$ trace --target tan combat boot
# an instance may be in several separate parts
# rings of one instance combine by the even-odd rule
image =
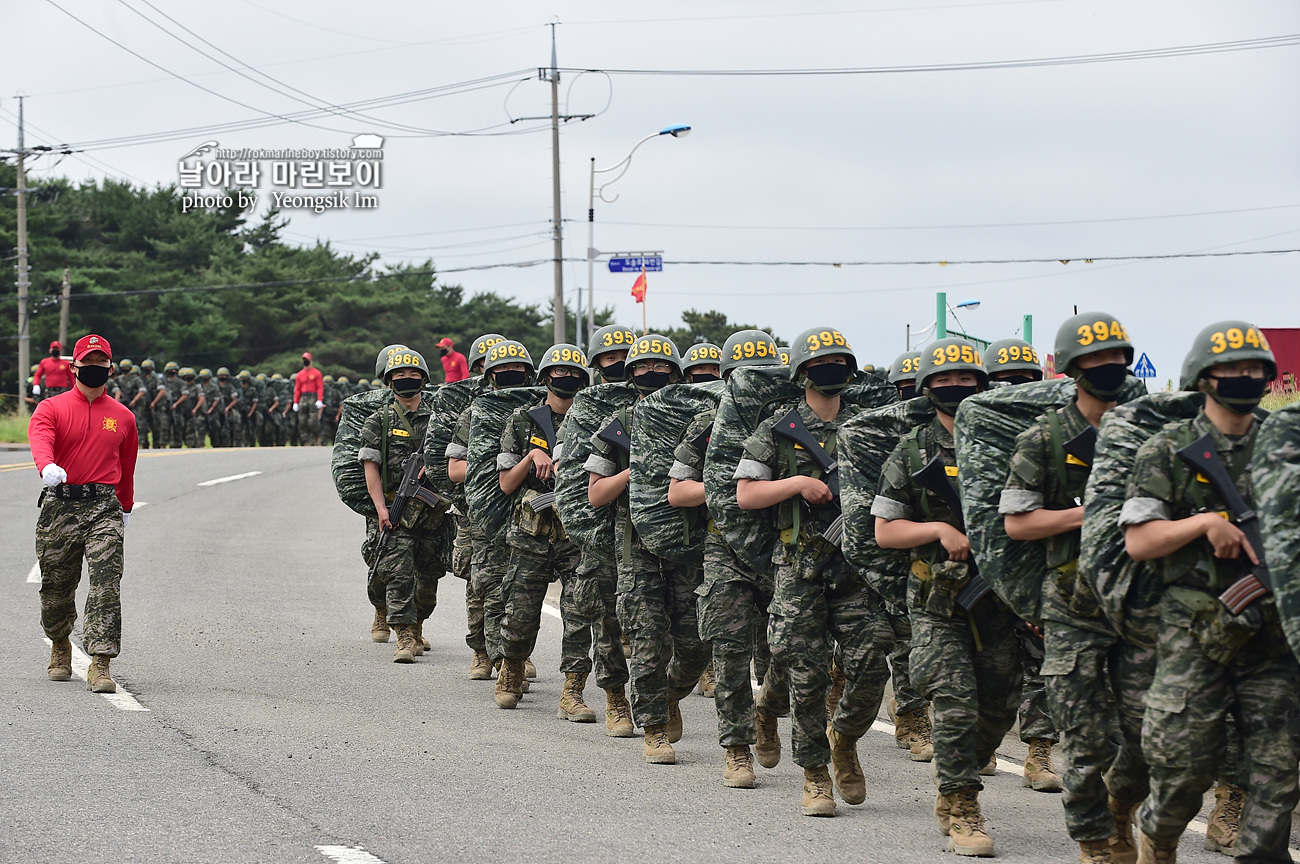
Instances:
[[[1238,833],[1238,828],[1244,802],[1244,792],[1238,785],[1219,785],[1215,790],[1215,803],[1208,820],[1208,827],[1203,849],[1207,850],[1233,856]]]
[[[804,768],[804,780],[801,807],[803,816],[832,817],[836,815],[836,807],[830,775],[827,766],[820,766],[815,768]]]
[[[994,857],[994,844],[987,832],[978,799],[978,790],[974,788],[967,788],[947,796],[950,813],[949,843],[948,850],[962,856],[975,857]]]
[[[50,681],[69,681],[72,675],[71,658],[71,645],[68,636],[61,639],[53,641],[47,675]]]
[[[1079,864],[1114,864],[1110,849],[1110,838],[1105,839],[1080,841]]]
[[[681,739],[683,732],[683,723],[678,701],[669,699],[668,702],[668,720],[666,727],[669,743],[677,743]]]
[[[676,764],[675,752],[672,747],[664,724],[651,724],[644,727],[643,753],[645,761],[650,764]]]
[[[865,780],[856,749],[857,738],[852,738],[832,729],[828,736],[830,745],[835,785],[842,799],[849,805],[861,804],[866,797]]]
[[[995,752],[990,758],[987,763],[980,768],[979,773],[982,776],[996,776],[997,772],[997,755]]]
[[[558,719],[584,723],[595,722],[597,713],[583,702],[583,692],[588,675],[584,673],[566,673],[564,686],[560,700],[557,715]]]
[[[753,767],[753,756],[748,745],[738,745],[726,747],[724,774],[723,781],[725,787],[753,789],[755,785],[755,773]]]
[[[535,680],[538,676],[538,672],[530,656],[524,660],[524,676],[525,680]]]
[[[933,758],[933,729],[927,708],[924,704],[914,710],[898,714],[897,709],[897,700],[893,699],[889,707],[889,714],[895,725],[896,744],[899,748],[908,750],[910,760],[918,762],[930,762]]]
[[[1168,840],[1156,840],[1139,831],[1139,852],[1136,864],[1176,864],[1177,856],[1178,839]]]
[[[473,657],[468,673],[468,680],[491,680],[493,671],[493,667],[487,654],[482,651],[475,651]]]
[[[934,813],[940,832],[944,837],[948,837],[950,834],[951,810],[948,798],[941,793],[938,792],[934,808]]]
[[[412,627],[412,635],[414,644],[413,653],[416,657],[423,656],[426,650],[431,647],[430,643],[423,637],[422,628],[422,622],[416,622]]]
[[[1052,743],[1049,739],[1037,738],[1030,740],[1028,754],[1025,761],[1022,785],[1041,792],[1062,792],[1062,783],[1060,776],[1055,772],[1051,761]]]
[[[891,721],[895,726],[895,737],[896,745],[899,749],[910,750],[911,741],[913,734],[910,714],[902,716],[898,714],[898,702],[896,698],[891,698],[888,708],[888,713]]]
[[[766,768],[774,768],[779,764],[781,756],[781,744],[779,735],[776,715],[762,708],[755,708],[755,720],[756,740],[755,751],[758,763]]]
[[[1112,812],[1117,832],[1110,838],[1111,857],[1114,864],[1137,864],[1138,850],[1134,842],[1133,825],[1134,812],[1140,802],[1122,802],[1113,797],[1108,797],[1108,809]]]
[[[832,684],[826,700],[826,717],[828,736],[831,729],[831,725],[837,705],[841,698],[846,685],[846,677],[837,665],[833,664],[831,670]]]
[[[393,662],[398,663],[414,663],[415,657],[416,644],[412,625],[406,624],[394,625],[394,629],[397,639]]]
[[[114,693],[117,689],[116,684],[109,673],[110,658],[104,655],[96,655],[88,669],[86,677],[88,690],[98,693]]]
[[[696,692],[700,695],[706,698],[714,698],[716,687],[716,682],[713,662],[711,660],[708,665],[698,680]]]
[[[635,736],[635,729],[631,713],[630,705],[626,697],[622,686],[606,689],[607,698],[606,711],[606,733],[608,737],[630,738]]]
[[[498,707],[504,709],[514,709],[520,700],[521,690],[521,684],[524,674],[523,661],[504,659],[500,660],[500,670],[495,687],[494,698]]]
[[[386,607],[375,607],[375,615],[371,629],[371,637],[374,642],[381,643],[387,643],[390,637],[391,630],[386,620],[386,616],[387,612]]]

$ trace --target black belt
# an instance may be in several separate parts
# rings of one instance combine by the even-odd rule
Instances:
[[[62,483],[42,491],[41,496],[42,502],[46,494],[52,494],[60,500],[87,500],[94,499],[102,495],[115,494],[115,489],[114,485],[93,483],[87,484],[74,484]]]

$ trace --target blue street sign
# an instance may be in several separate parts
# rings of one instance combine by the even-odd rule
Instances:
[[[632,272],[639,272],[644,268],[648,272],[662,272],[663,256],[642,256],[636,257],[610,258],[608,262],[608,268],[611,273]]]
[[[1135,366],[1133,371],[1135,376],[1142,379],[1153,379],[1157,377],[1157,373],[1155,368],[1145,353],[1143,353]]]

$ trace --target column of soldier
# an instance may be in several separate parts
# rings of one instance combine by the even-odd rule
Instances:
[[[679,706],[711,664],[725,787],[749,788],[782,757],[776,718],[792,716],[792,759],[803,768],[802,814],[827,817],[867,796],[856,744],[876,719],[891,673],[897,745],[930,766],[937,790],[933,813],[948,850],[971,857],[995,854],[980,804],[981,776],[995,771],[996,749],[1016,722],[1029,746],[1024,785],[1063,794],[1065,824],[1083,862],[1174,862],[1180,835],[1215,788],[1205,847],[1247,861],[1287,861],[1291,814],[1299,799],[1300,672],[1282,628],[1300,638],[1300,605],[1276,570],[1273,600],[1255,506],[1261,505],[1264,535],[1287,537],[1288,573],[1300,562],[1296,503],[1300,497],[1300,410],[1285,409],[1266,422],[1258,404],[1278,369],[1263,333],[1246,321],[1220,321],[1197,335],[1184,363],[1180,392],[1152,394],[1128,371],[1135,355],[1125,327],[1109,313],[1082,313],[1064,322],[1055,341],[1056,380],[1045,380],[1035,348],[1007,338],[985,349],[952,337],[900,356],[886,376],[861,372],[847,338],[836,327],[812,328],[784,349],[757,329],[681,352],[668,338],[611,325],[596,332],[588,350],[562,343],[535,360],[522,344],[489,334],[472,343],[469,380],[435,388],[419,351],[389,345],[376,360],[384,387],[343,401],[332,468],[341,499],[368,520],[363,548],[376,643],[397,635],[395,662],[411,663],[430,647],[420,628],[436,605],[438,580],[447,570],[466,581],[471,680],[495,680],[494,704],[511,710],[537,674],[530,662],[548,583],[561,581],[561,720],[596,722],[583,694],[591,670],[604,693],[606,735],[641,738],[647,764],[672,764],[683,727]],[[1058,739],[1065,770],[1052,770],[1051,744]]]

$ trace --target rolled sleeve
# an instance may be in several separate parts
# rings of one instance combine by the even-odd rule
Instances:
[[[912,516],[912,510],[909,506],[890,498],[878,494],[872,503],[871,514],[876,517],[883,518],[887,520],[908,519]]]
[[[502,452],[497,455],[496,464],[498,471],[506,471],[510,470],[520,463],[523,459],[518,454],[507,452]]]
[[[670,479],[693,481],[702,481],[703,477],[702,472],[697,468],[680,461],[675,461],[667,473]]]
[[[619,472],[618,464],[596,453],[591,453],[583,466],[587,472],[607,477],[617,475]]]
[[[379,450],[371,447],[361,447],[358,451],[358,462],[365,462],[382,463],[382,455]]]
[[[1153,521],[1168,521],[1172,519],[1172,512],[1167,502],[1157,498],[1139,497],[1135,497],[1125,500],[1117,524],[1122,528],[1132,525],[1138,525]]]
[[[446,459],[468,460],[468,450],[465,445],[455,442],[450,442],[447,447],[444,454]]]
[[[742,458],[738,464],[733,476],[735,480],[745,479],[766,481],[774,479],[773,471],[767,464],[752,459]]]
[[[1044,498],[1041,492],[1024,489],[1013,489],[1009,488],[1003,490],[1001,494],[998,511],[1002,515],[1017,515],[1043,509],[1044,503]]]

